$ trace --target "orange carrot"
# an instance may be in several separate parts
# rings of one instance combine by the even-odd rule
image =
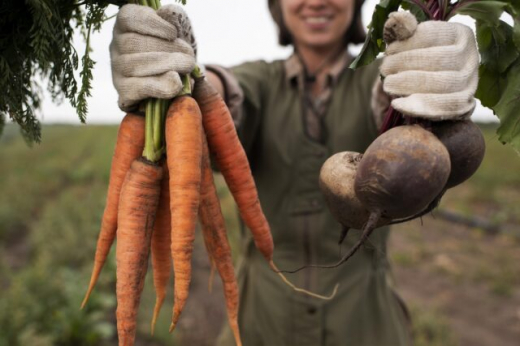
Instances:
[[[152,335],[154,332],[156,321],[165,298],[167,285],[170,278],[171,267],[171,254],[170,250],[171,234],[171,217],[170,206],[169,183],[169,176],[166,163],[163,167],[164,174],[162,179],[159,206],[157,211],[151,245],[152,262],[154,285],[156,293],[156,301],[151,325]]]
[[[202,166],[203,170],[201,186],[201,202],[199,208],[199,212],[204,238],[212,263],[216,264],[217,269],[221,277],[223,284],[229,323],[234,335],[237,346],[241,346],[241,342],[238,324],[239,293],[231,256],[231,249],[227,238],[224,218],[222,214],[219,200],[213,178],[208,149],[205,139],[203,142],[203,159]]]
[[[228,109],[222,98],[211,84],[205,79],[197,79],[193,93],[203,115],[203,125],[206,133],[209,146],[235,200],[239,209],[240,214],[244,222],[251,231],[257,248],[271,264],[272,260],[274,247],[269,225],[262,210],[248,160],[244,150],[238,138],[234,124]]]
[[[273,261],[274,246],[269,224],[262,210],[254,181],[246,154],[239,140],[230,112],[221,96],[211,84],[204,78],[197,77],[193,93],[194,97],[199,105],[203,116],[203,126],[207,136],[209,147],[214,156],[220,170],[236,202],[242,219],[251,232],[257,249],[261,252],[268,262],[272,270],[276,272],[285,283],[296,291],[321,299],[332,299],[336,294],[338,286],[337,284],[330,296],[323,296],[297,287],[293,284],[282,274]]]
[[[214,277],[215,276],[216,266],[214,258],[212,256],[210,248],[211,244],[208,243],[208,238],[207,240],[205,236],[204,239],[204,243],[208,257],[208,258],[210,265],[210,272],[208,280],[208,293],[212,293]],[[202,182],[201,180],[201,199],[200,203],[202,204],[203,203],[202,198],[202,193],[203,185],[202,187],[203,181]],[[202,180],[205,178],[204,177],[204,166],[202,166]],[[200,218],[200,204],[199,206],[199,220]],[[203,142],[206,139],[204,138]],[[201,164],[204,165],[204,163]]]
[[[127,114],[122,121],[118,132],[115,150],[112,160],[109,183],[105,208],[102,219],[101,227],[97,242],[94,264],[89,286],[85,297],[82,303],[81,308],[85,306],[96,283],[110,250],[112,244],[116,235],[118,207],[121,188],[127,172],[135,159],[140,157],[142,153],[144,145],[144,133],[145,121],[144,117],[132,114]]]
[[[171,237],[171,251],[173,260],[175,285],[174,290],[174,303],[172,321],[170,332],[174,330],[187,299],[191,280],[191,259],[200,195],[202,142],[201,133],[202,128],[200,108],[191,96],[178,96],[172,103],[168,111],[165,128],[167,153],[167,161],[170,178],[169,182],[170,192],[171,226],[172,230]]]
[[[155,164],[142,158],[133,161],[127,174],[121,190],[121,195],[118,214],[118,224],[116,250],[116,271],[117,281],[116,285],[117,307],[116,315],[119,345],[133,345],[135,337],[137,312],[146,274],[152,233],[160,194],[160,185],[163,173],[161,165]]]

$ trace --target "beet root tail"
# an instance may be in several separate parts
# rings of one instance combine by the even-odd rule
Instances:
[[[286,270],[281,270],[277,272],[282,273],[295,273],[307,268],[335,268],[350,259],[365,242],[376,228],[382,213],[380,211],[376,211],[371,213],[367,222],[364,227],[363,232],[359,240],[339,261],[334,264],[330,265],[310,265],[304,266],[292,271]]]
[[[333,268],[337,267],[345,262],[352,257],[367,240],[376,227],[378,222],[381,217],[381,212],[372,212],[370,215],[368,220],[363,230],[363,232],[358,242],[335,264],[327,266],[318,266],[313,265],[312,267],[325,268]]]

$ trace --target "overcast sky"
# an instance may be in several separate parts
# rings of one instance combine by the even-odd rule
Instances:
[[[267,0],[231,0],[221,1],[199,0],[188,0],[185,8],[192,21],[193,28],[198,42],[198,59],[200,63],[216,63],[226,66],[231,66],[248,60],[263,59],[268,61],[286,57],[291,53],[291,49],[278,46],[276,30],[267,8]],[[92,35],[91,39],[93,51],[92,56],[96,63],[93,73],[93,82],[92,97],[88,99],[89,110],[87,124],[102,123],[119,123],[124,114],[117,108],[117,95],[112,83],[108,47],[110,43],[115,19],[111,19],[104,24],[102,30]],[[63,122],[72,123],[80,123],[74,110],[66,101],[59,106],[52,103],[49,96],[45,95],[42,120],[47,123]],[[490,110],[479,106],[473,116],[474,120],[485,121],[492,121],[496,120]],[[366,0],[363,9],[363,20],[368,25],[374,7],[378,0]],[[77,51],[81,56],[84,51],[84,43],[79,36],[75,39]],[[472,22],[464,17],[460,17],[455,19],[473,27]],[[117,7],[110,6],[107,13],[109,15],[117,13]],[[163,0],[162,5],[175,2],[172,0]],[[353,51],[358,52],[360,47],[355,47]]]

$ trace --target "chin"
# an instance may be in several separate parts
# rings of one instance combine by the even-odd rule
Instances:
[[[337,46],[339,42],[328,39],[316,38],[318,39],[308,40],[305,44],[310,48],[318,50],[325,50],[333,48]]]

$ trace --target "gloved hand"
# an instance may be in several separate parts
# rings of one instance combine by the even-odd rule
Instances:
[[[122,7],[118,13],[113,33],[113,38],[110,47],[112,74],[113,82],[119,96],[118,104],[122,111],[131,111],[135,109],[141,100],[148,98],[173,98],[182,88],[182,83],[179,74],[186,74],[192,71],[196,63],[194,47],[185,39],[194,41],[191,35],[191,26],[188,35],[183,28],[190,24],[186,15],[180,6],[174,5],[163,6],[157,12],[149,7],[129,4]]]
[[[380,71],[384,77],[383,86],[385,92],[396,97],[391,104],[393,108],[408,116],[425,118],[435,121],[450,119],[454,120],[468,118],[472,113],[475,107],[474,95],[478,84],[478,75],[479,57],[475,42],[474,34],[470,28],[462,24],[437,21],[428,21],[418,24],[414,16],[407,12],[393,12],[385,24],[384,37],[388,44]]]

